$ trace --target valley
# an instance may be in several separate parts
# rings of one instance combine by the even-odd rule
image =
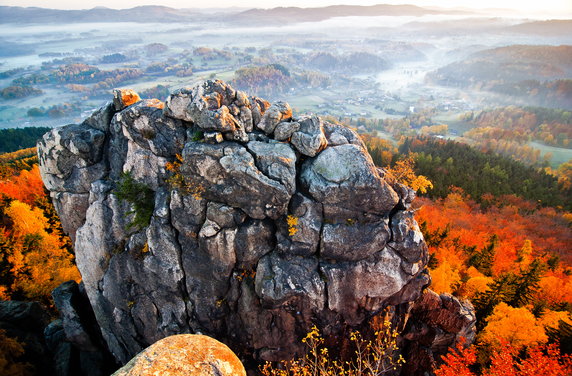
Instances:
[[[149,7],[158,14],[156,23],[149,23],[145,16],[138,22],[110,22],[91,22],[93,15],[84,17],[84,21],[65,24],[43,20],[38,23],[1,23],[3,51],[0,56],[0,129],[34,126],[50,127],[79,121],[109,100],[112,88],[133,88],[144,98],[156,96],[163,100],[169,92],[215,77],[230,82],[236,87],[272,101],[283,100],[292,104],[295,114],[311,113],[338,118],[352,124],[410,117],[424,111],[431,111],[434,123],[448,122],[450,131],[445,137],[456,138],[466,130],[458,128],[459,117],[468,112],[510,105],[572,108],[572,65],[570,55],[572,36],[566,32],[571,21],[536,21],[520,18],[494,18],[487,14],[434,12],[373,16],[363,14],[340,17],[334,13],[321,17],[302,17],[303,9],[293,9],[288,23],[281,12],[275,23],[269,22],[270,11],[258,14],[254,12],[182,13],[174,23],[172,10]],[[565,148],[552,151],[552,165],[556,166],[571,154]],[[490,74],[495,71],[502,72],[506,79],[496,82]],[[506,65],[509,60],[516,60],[525,55],[518,65]],[[1,11],[14,10],[5,6]]]

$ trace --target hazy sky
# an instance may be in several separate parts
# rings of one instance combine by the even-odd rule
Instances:
[[[0,0],[0,5],[25,6],[32,6],[48,8],[71,9],[87,9],[99,6],[103,6],[111,8],[128,8],[140,5],[162,5],[177,8],[201,8],[224,7],[249,7],[268,8],[282,6],[317,7],[343,3],[354,5],[370,5],[382,3],[392,4],[407,3],[425,6],[483,8],[502,8],[515,9],[526,12],[548,12],[562,15],[569,14],[572,18],[572,0],[447,0],[366,0],[356,1],[315,0],[311,1],[305,0],[244,0],[240,1],[234,0],[199,1],[169,0],[86,0],[82,1],[72,0],[53,0],[49,1],[41,0]]]

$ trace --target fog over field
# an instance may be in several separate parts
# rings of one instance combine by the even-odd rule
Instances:
[[[0,39],[4,47],[0,53],[0,127],[50,126],[77,121],[109,100],[113,88],[133,88],[147,96],[165,97],[167,93],[211,77],[231,81],[238,88],[269,99],[290,101],[297,112],[311,112],[340,118],[380,120],[402,117],[430,109],[434,123],[447,121],[453,138],[465,129],[458,116],[470,111],[510,105],[572,109],[568,80],[572,77],[570,51],[565,48],[572,44],[572,21],[523,18],[507,11],[493,14],[483,11],[390,8],[393,15],[378,15],[370,8],[352,7],[348,18],[325,10],[283,8],[261,11],[218,11],[185,10],[179,17],[174,9],[156,7],[136,8],[143,21],[153,15],[158,22],[117,22],[130,17],[128,11],[99,10],[81,11],[66,23],[66,11],[35,12],[26,8],[0,7],[2,18]],[[503,70],[524,72],[513,80],[490,75]],[[522,52],[526,46],[541,46],[533,53]],[[557,58],[552,57],[558,45],[564,49]],[[97,18],[97,11],[102,12],[100,22],[87,22]]]

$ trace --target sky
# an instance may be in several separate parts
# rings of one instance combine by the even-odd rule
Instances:
[[[85,0],[81,1],[73,0],[52,0],[48,2],[44,0],[0,0],[0,5],[21,6],[32,6],[45,8],[68,9],[88,9],[98,6],[103,6],[116,9],[129,8],[140,5],[162,5],[177,8],[195,8],[234,7],[271,8],[281,6],[316,7],[338,4],[358,5],[391,4],[413,4],[423,6],[434,6],[450,8],[455,7],[478,8],[491,8],[514,9],[524,12],[538,12],[559,14],[562,16],[566,14],[572,18],[572,0],[439,0],[363,0],[359,1],[343,0],[246,0],[191,1],[177,0]]]

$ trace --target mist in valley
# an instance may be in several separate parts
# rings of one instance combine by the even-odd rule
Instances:
[[[296,22],[296,17],[269,19],[268,15],[246,15],[242,13],[199,13],[194,11],[193,16],[181,17],[181,22],[127,22],[95,22],[44,23],[4,22],[0,25],[2,49],[0,53],[0,128],[36,126],[54,126],[79,121],[111,99],[112,88],[133,88],[143,97],[156,97],[164,101],[169,92],[208,79],[223,79],[237,88],[273,101],[282,100],[289,102],[297,113],[314,113],[339,119],[368,131],[396,137],[382,125],[388,119],[401,119],[417,115],[423,118],[418,124],[410,122],[410,131],[416,132],[423,126],[449,124],[445,137],[457,138],[473,126],[462,119],[465,113],[506,106],[536,106],[572,110],[570,80],[572,76],[572,21],[535,19],[468,11],[435,13],[421,15],[326,17],[317,21]],[[572,157],[567,148],[563,148],[563,159]]]

